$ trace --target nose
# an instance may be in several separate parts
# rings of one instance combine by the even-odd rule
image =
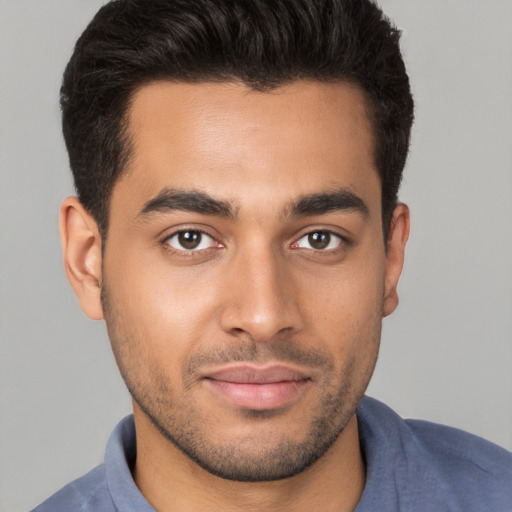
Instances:
[[[220,316],[221,326],[224,331],[236,336],[247,335],[255,342],[263,342],[270,341],[278,335],[295,333],[301,330],[303,326],[303,321],[298,302],[298,291],[294,285],[292,273],[287,267],[286,262],[274,254],[270,248],[265,250],[252,251],[248,254],[239,253],[229,264],[228,277],[225,282],[223,308]]]

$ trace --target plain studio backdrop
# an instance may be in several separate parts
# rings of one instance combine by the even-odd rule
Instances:
[[[403,31],[402,45],[417,105],[412,144],[401,195],[412,211],[412,232],[401,286],[401,303],[396,313],[385,320],[380,358],[368,394],[384,401],[405,417],[423,418],[463,428],[512,449],[512,68],[512,0],[380,0],[385,11]],[[130,401],[113,360],[103,323],[85,319],[63,273],[56,218],[61,200],[73,190],[60,129],[58,97],[61,76],[75,41],[102,3],[98,0],[0,0],[0,141],[0,220],[1,224],[0,307],[1,329],[0,368],[0,509],[7,512],[26,511],[65,484],[101,462],[106,439],[117,421],[130,411]]]

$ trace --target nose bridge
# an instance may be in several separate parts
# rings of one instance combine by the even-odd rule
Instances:
[[[269,245],[259,244],[257,248],[253,246],[238,250],[229,265],[229,287],[226,291],[226,300],[222,314],[222,328],[229,332],[244,332],[256,341],[267,341],[284,330],[293,331],[300,329],[301,321],[299,310],[293,291],[292,277],[287,270],[283,257]]]

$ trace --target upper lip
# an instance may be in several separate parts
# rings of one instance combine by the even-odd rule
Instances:
[[[258,366],[245,364],[241,364],[232,366],[209,372],[204,377],[208,379],[222,381],[241,384],[264,384],[305,380],[310,379],[308,375],[301,371],[291,367],[283,365]]]

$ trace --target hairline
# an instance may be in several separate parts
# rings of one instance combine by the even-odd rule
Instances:
[[[110,222],[110,209],[113,191],[117,183],[126,175],[130,173],[130,165],[133,160],[134,152],[133,134],[131,130],[131,115],[135,98],[138,92],[145,88],[154,84],[165,83],[172,83],[190,85],[219,84],[230,84],[246,86],[248,90],[264,93],[269,93],[277,89],[300,82],[307,84],[344,84],[356,89],[363,95],[364,112],[371,127],[372,151],[373,163],[380,183],[381,213],[382,217],[384,205],[382,201],[383,197],[383,178],[378,165],[377,153],[378,149],[377,122],[375,114],[375,108],[370,94],[357,80],[346,77],[324,79],[312,77],[298,78],[293,78],[263,87],[252,84],[236,76],[217,77],[213,76],[202,79],[184,79],[180,77],[166,76],[151,78],[141,81],[130,90],[123,102],[123,109],[115,136],[121,148],[120,154],[121,160],[118,173],[110,188],[104,216],[105,225],[100,227],[101,236],[103,245],[106,241]],[[386,235],[387,227],[383,225],[383,234]]]

